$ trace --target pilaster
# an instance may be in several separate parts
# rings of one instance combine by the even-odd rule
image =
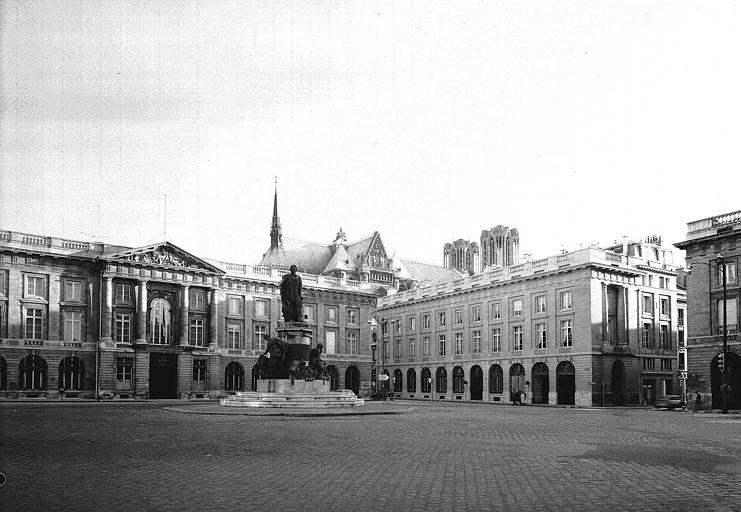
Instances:
[[[138,284],[138,291],[137,320],[137,335],[136,344],[146,344],[147,312],[147,280],[141,280]]]
[[[180,310],[180,337],[179,346],[188,346],[189,324],[189,290],[190,286],[186,284],[182,284],[180,292],[181,293]]]

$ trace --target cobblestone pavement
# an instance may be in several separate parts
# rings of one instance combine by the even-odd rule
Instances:
[[[570,409],[457,403],[395,402],[393,406],[408,405],[416,410],[398,415],[326,417],[288,417],[180,414],[162,409],[169,403],[152,401],[129,403],[40,403],[0,402],[0,470],[8,479],[0,489],[1,511],[32,510],[238,510],[253,511],[356,510],[388,511],[539,510],[588,511],[597,510],[741,510],[741,417],[638,409]],[[367,407],[384,408],[387,403],[368,403]]]

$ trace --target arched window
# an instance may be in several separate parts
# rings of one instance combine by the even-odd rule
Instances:
[[[228,364],[225,369],[225,391],[244,391],[244,379],[245,373],[243,365],[240,363],[235,361]]]
[[[421,372],[421,391],[424,393],[431,393],[431,381],[432,383],[431,373],[430,369],[425,367]]]
[[[333,365],[329,365],[327,368],[327,373],[330,378],[330,391],[337,391],[339,388],[339,371],[337,367]]]
[[[84,390],[84,363],[79,357],[73,356],[68,356],[61,361],[59,367],[59,374],[58,385],[60,389],[78,391]]]
[[[407,392],[410,393],[415,393],[416,391],[416,371],[413,369],[409,369],[407,372]]]
[[[395,369],[394,372],[394,392],[397,393],[401,393],[402,391],[402,385],[403,375],[401,370],[399,369]]]
[[[496,394],[503,393],[503,370],[499,364],[495,364],[490,366],[489,373],[489,393]]]
[[[7,364],[4,358],[0,357],[0,390],[7,390]]]
[[[436,393],[447,393],[447,372],[444,367],[439,367],[436,372]]]
[[[464,371],[461,366],[456,366],[453,370],[453,393],[459,394],[464,392],[464,385],[465,381],[464,376]]]
[[[525,378],[525,371],[523,366],[518,363],[514,363],[510,368],[510,393],[514,396],[526,391]]]
[[[356,366],[352,365],[346,369],[345,376],[345,389],[351,389],[357,396],[359,392],[360,382],[360,374],[359,370]],[[387,391],[388,389],[388,381],[385,382]]]
[[[171,306],[168,300],[157,298],[151,302],[150,321],[152,332],[152,343],[166,345],[170,343],[171,327]]]
[[[21,390],[47,390],[47,363],[43,358],[37,355],[29,355],[20,361],[19,366],[19,375],[20,379],[19,386]]]

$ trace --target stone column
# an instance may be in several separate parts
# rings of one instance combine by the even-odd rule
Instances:
[[[147,295],[147,280],[141,280],[138,284],[138,292],[137,321],[137,335],[136,344],[145,344],[147,341],[146,337],[147,317],[147,304],[148,300]]]
[[[189,325],[189,285],[185,284],[181,285],[180,330],[180,338],[179,345],[184,346],[188,345]]]
[[[622,310],[623,318],[623,325],[621,331],[622,336],[619,339],[619,345],[624,347],[629,345],[630,336],[629,335],[630,331],[629,324],[629,313],[628,304],[629,294],[627,286],[624,286],[621,288],[622,292],[622,297],[623,306]]]
[[[218,348],[217,338],[218,328],[218,309],[217,290],[216,288],[212,288],[209,293],[209,347],[212,351],[216,351]],[[242,333],[243,337],[246,333]]]
[[[113,276],[104,276],[104,281],[103,285],[104,301],[101,331],[101,341],[112,341],[112,316],[113,294]]]

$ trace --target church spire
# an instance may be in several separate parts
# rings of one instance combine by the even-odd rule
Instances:
[[[271,249],[282,249],[283,245],[282,240],[282,231],[280,221],[278,215],[277,190],[277,176],[275,179],[275,186],[274,205],[273,212],[270,235],[271,239]]]

